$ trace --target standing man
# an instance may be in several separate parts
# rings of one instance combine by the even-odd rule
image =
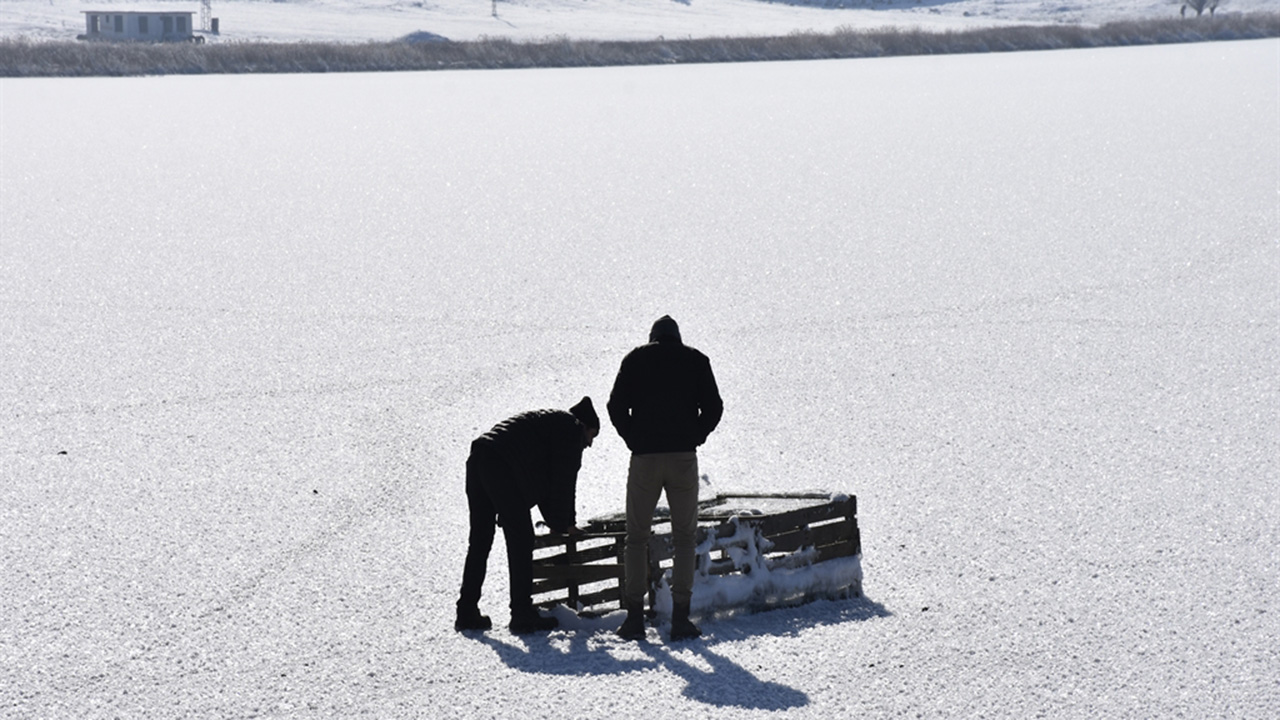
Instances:
[[[488,558],[495,533],[495,520],[502,526],[507,548],[510,582],[511,633],[522,634],[550,630],[558,626],[557,618],[541,616],[532,605],[532,568],[534,532],[529,510],[537,504],[544,520],[554,533],[581,534],[575,525],[575,491],[583,451],[599,433],[600,421],[588,396],[568,410],[540,410],[523,413],[503,421],[473,442],[466,466],[466,488],[470,517],[470,532],[455,630],[488,630],[493,623],[477,609]]]
[[[699,478],[696,451],[721,420],[723,405],[708,357],[682,342],[677,323],[668,315],[654,322],[648,344],[635,348],[624,358],[606,407],[612,423],[632,453],[627,481],[624,603],[628,615],[616,634],[627,640],[641,639],[645,635],[643,601],[647,590],[648,546],[653,514],[660,495],[665,490],[670,509],[674,548],[672,579],[673,610],[671,640],[699,637],[701,630],[689,620],[694,572]]]

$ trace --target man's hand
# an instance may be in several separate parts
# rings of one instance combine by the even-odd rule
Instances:
[[[543,521],[538,521],[535,526],[539,528],[546,528],[552,534],[565,535],[571,537],[580,537],[585,535],[586,531],[575,526],[570,526],[566,528],[555,528],[548,525]]]

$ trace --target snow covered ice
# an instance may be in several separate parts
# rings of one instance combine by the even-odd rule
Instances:
[[[1280,706],[1278,462],[1280,455],[1280,40],[1144,48],[804,63],[362,75],[0,80],[0,122],[0,712],[4,717],[978,717],[1271,717]],[[717,488],[760,492],[821,489],[858,495],[865,597],[704,620],[701,641],[625,643],[610,634],[621,618],[575,619],[548,636],[514,637],[505,631],[506,562],[497,543],[482,604],[498,627],[478,636],[451,630],[467,527],[461,475],[468,441],[511,412],[606,396],[620,359],[664,312],[714,361],[727,412],[700,459]],[[578,496],[581,518],[621,510],[627,451],[608,428],[585,455]]]

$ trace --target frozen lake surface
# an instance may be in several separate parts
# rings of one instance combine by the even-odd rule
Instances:
[[[794,717],[1271,717],[1280,707],[1280,558],[1280,40],[1145,48],[805,63],[362,75],[0,80],[0,715],[12,717],[755,717],[781,710]],[[621,358],[664,312],[713,360],[727,410],[700,459],[716,490],[836,490],[859,496],[866,598],[707,621],[701,642],[624,644],[612,635],[618,616],[527,639],[505,632],[506,561],[497,545],[482,606],[500,627],[483,636],[459,636],[451,626],[467,531],[461,476],[469,439],[512,412],[606,397]],[[609,428],[585,455],[578,494],[580,518],[621,509],[627,453]]]

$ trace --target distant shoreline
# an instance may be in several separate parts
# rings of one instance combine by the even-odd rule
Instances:
[[[1195,18],[1122,21],[1091,27],[1063,25],[1010,27],[940,31],[892,28],[871,30],[843,29],[830,33],[796,33],[783,36],[636,41],[606,41],[553,38],[529,42],[497,38],[459,42],[410,36],[396,41],[360,43],[268,43],[264,42],[182,43],[115,43],[111,42],[0,40],[0,77],[102,77],[205,74],[375,72],[475,69],[553,68],[832,59],[1022,51],[1148,45],[1280,37],[1280,13],[1266,12]]]

